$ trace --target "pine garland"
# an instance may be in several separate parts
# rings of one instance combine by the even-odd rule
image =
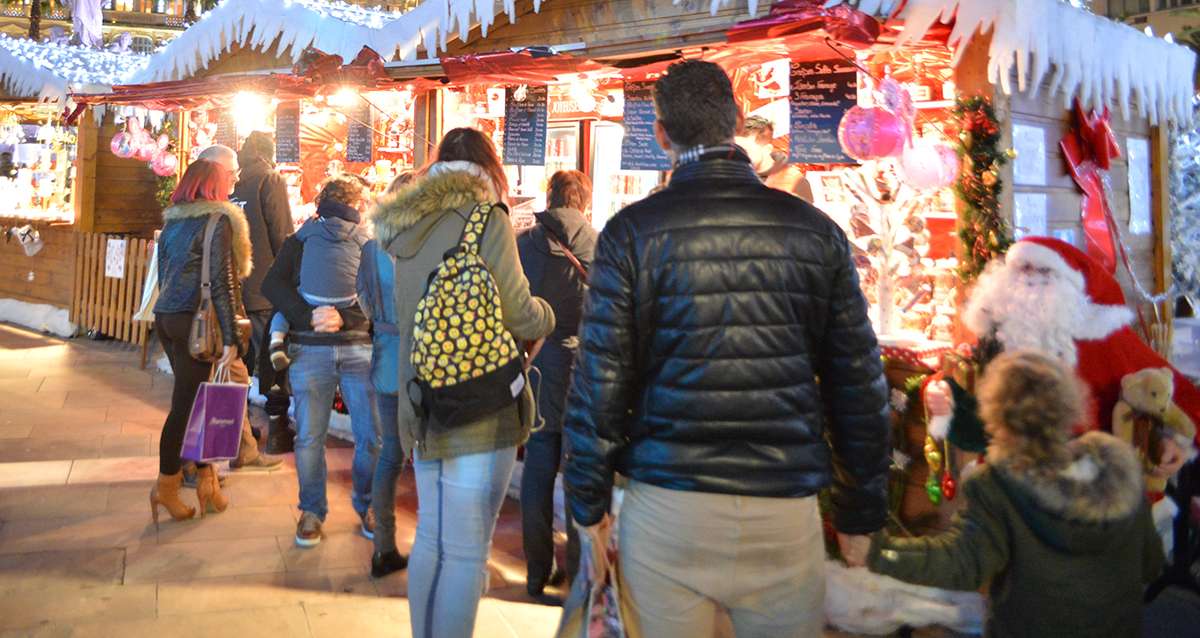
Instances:
[[[156,201],[161,208],[165,209],[171,205],[170,201],[178,181],[178,169],[175,175],[157,176]],[[160,130],[156,132],[156,136],[166,134],[170,139],[171,143],[167,149],[171,152],[175,151],[177,142],[176,119],[179,115],[171,115],[164,118]]]
[[[958,142],[961,168],[955,191],[963,205],[958,233],[963,249],[958,273],[965,284],[979,276],[990,261],[1006,252],[1012,241],[1009,228],[1000,211],[1000,195],[1002,184],[999,173],[1000,169],[1011,157],[1011,153],[1000,149],[1001,128],[990,100],[984,97],[978,96],[959,99],[954,111],[961,130]]]

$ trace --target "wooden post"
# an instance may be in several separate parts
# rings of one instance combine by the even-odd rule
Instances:
[[[191,140],[189,128],[190,116],[189,112],[185,110],[180,110],[177,115],[177,138],[178,174],[181,175],[186,169],[190,155]]]
[[[1166,127],[1158,126],[1151,129],[1151,207],[1153,242],[1154,294],[1160,294],[1167,291],[1172,283],[1172,264],[1170,214],[1170,168],[1169,164],[1171,151],[1169,134]],[[1159,310],[1166,325],[1166,342],[1165,347],[1168,351],[1173,341],[1174,309],[1172,299],[1167,299]]]
[[[414,107],[414,167],[422,167],[431,160],[441,135],[441,106],[440,94],[437,88],[416,96]]]
[[[76,229],[80,232],[93,232],[95,225],[96,170],[99,129],[95,120],[93,108],[89,106],[81,113],[77,129],[77,141],[76,172],[74,184],[74,196]]]

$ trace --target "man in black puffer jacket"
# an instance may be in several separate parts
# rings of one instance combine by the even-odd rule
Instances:
[[[738,636],[820,636],[823,624],[823,537],[815,494],[832,482],[833,520],[844,553],[852,564],[861,564],[870,545],[865,536],[885,524],[889,439],[887,395],[878,348],[844,231],[820,211],[788,194],[764,186],[733,139],[739,117],[728,77],[715,64],[693,61],[674,64],[655,86],[658,140],[676,160],[672,179],[666,189],[625,209],[609,222],[599,239],[565,424],[568,443],[566,481],[572,515],[594,548],[606,540],[609,503],[615,472],[629,478],[620,518],[620,576],[630,604],[625,617],[634,636],[711,637],[718,609],[728,609]],[[606,558],[593,550],[592,564],[603,566]]]

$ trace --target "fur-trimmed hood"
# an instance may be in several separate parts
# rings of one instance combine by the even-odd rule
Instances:
[[[987,459],[998,471],[999,482],[1023,513],[1028,524],[1043,540],[1052,545],[1077,551],[1099,550],[1113,541],[1112,525],[1133,524],[1145,501],[1142,467],[1132,447],[1110,435],[1099,432],[1090,432],[1068,443],[1071,461],[1065,468],[1049,469],[1028,462],[1019,449],[1006,448],[994,440],[987,453]]]
[[[233,203],[226,201],[195,201],[190,203],[176,204],[162,211],[164,223],[195,218],[205,218],[214,213],[224,214],[230,222],[233,233],[232,242],[234,257],[239,279],[244,279],[249,276],[253,268],[253,256],[248,223],[242,209]]]
[[[450,171],[424,177],[379,201],[369,215],[375,236],[383,247],[389,246],[397,236],[411,229],[421,221],[454,210],[466,212],[476,204],[493,200],[492,190],[485,178],[465,171]]]

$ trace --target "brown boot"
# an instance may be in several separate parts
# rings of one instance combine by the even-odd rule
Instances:
[[[201,518],[210,510],[217,513],[225,511],[229,503],[228,499],[221,491],[214,467],[212,464],[198,468],[198,476],[197,495],[200,507]]]
[[[180,489],[182,481],[182,472],[176,472],[175,474],[169,475],[160,474],[150,493],[150,502],[153,520],[157,525],[159,518],[158,506],[163,505],[174,520],[184,520],[192,518],[196,510],[184,504],[180,498]]]

